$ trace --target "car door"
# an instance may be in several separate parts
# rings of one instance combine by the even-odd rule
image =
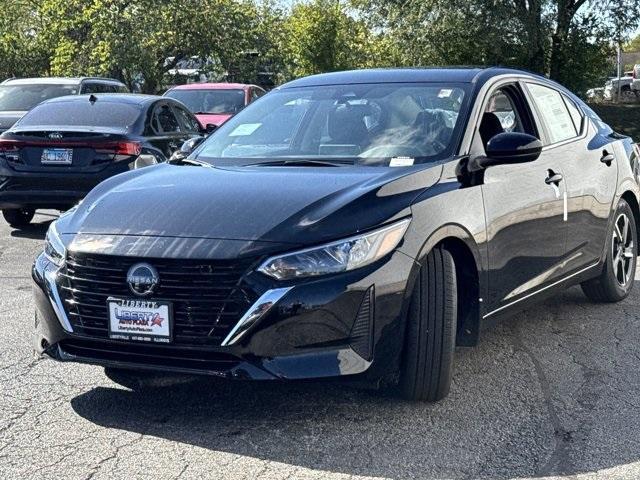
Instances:
[[[562,166],[557,158],[543,153],[535,162],[494,166],[485,170],[482,188],[487,228],[487,252],[489,267],[489,287],[486,312],[496,312],[558,279],[566,253],[566,223],[563,218],[564,187]],[[484,155],[484,150],[489,139],[498,133],[511,131],[525,133],[540,137],[540,130],[520,83],[498,84],[485,99],[480,123],[473,141],[472,154]]]
[[[606,245],[610,213],[616,189],[617,171],[615,160],[615,152],[611,139],[598,135],[597,130],[575,103],[565,94],[545,84],[534,82],[527,82],[526,87],[546,132],[547,142],[544,149],[544,154],[561,164],[564,176],[564,183],[567,194],[566,213],[568,234],[567,239],[568,258],[565,267],[565,274],[590,266],[599,261]]]

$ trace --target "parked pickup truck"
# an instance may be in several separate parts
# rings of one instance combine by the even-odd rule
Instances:
[[[622,77],[615,77],[608,80],[605,85],[604,94],[604,99],[610,101],[616,100],[618,95],[618,90],[620,93],[620,97],[623,99],[633,97],[633,93],[631,89],[631,85],[634,80],[632,76],[624,76]]]

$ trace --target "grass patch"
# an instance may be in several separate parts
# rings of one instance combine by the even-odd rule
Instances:
[[[632,137],[635,142],[640,142],[640,104],[634,104],[590,104],[590,107],[608,124],[617,132]]]

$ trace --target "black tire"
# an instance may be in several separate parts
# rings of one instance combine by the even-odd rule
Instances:
[[[35,209],[7,209],[2,211],[3,216],[7,223],[14,228],[21,228],[26,226],[30,223],[33,218],[35,214]]]
[[[408,314],[400,384],[401,393],[406,400],[435,402],[448,396],[453,372],[457,319],[457,285],[455,265],[452,255],[445,249],[438,247],[431,251],[419,273],[413,292]]]
[[[109,379],[118,384],[134,391],[178,385],[179,384],[189,383],[194,381],[194,377],[185,375],[174,374],[165,374],[161,372],[156,372],[141,370],[132,370],[108,367],[104,367],[105,374]]]
[[[608,236],[606,260],[602,273],[596,278],[583,282],[581,286],[584,293],[592,301],[602,303],[620,301],[627,297],[634,283],[638,245],[636,224],[632,210],[625,200],[621,199],[616,209],[612,226]],[[626,234],[628,236],[621,239],[618,238],[625,235],[622,221],[623,217],[628,219]]]

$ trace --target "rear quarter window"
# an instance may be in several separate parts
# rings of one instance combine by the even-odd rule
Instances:
[[[565,95],[562,96],[568,109],[574,124],[576,130],[579,135],[582,131],[583,115],[573,101]]]

